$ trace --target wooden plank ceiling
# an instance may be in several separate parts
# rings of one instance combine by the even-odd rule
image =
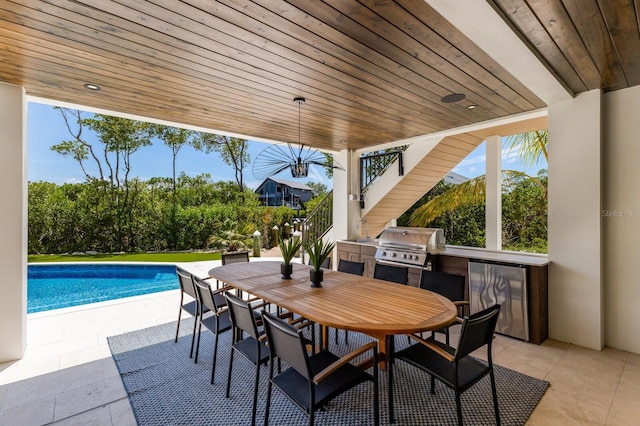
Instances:
[[[301,109],[301,142],[325,150],[358,149],[544,107],[544,103],[438,14],[423,0],[251,0],[46,0],[3,0],[0,5],[0,81],[25,86],[28,95],[246,135],[254,139],[298,142],[298,109],[292,98],[302,96],[308,100]],[[640,83],[640,33],[638,29],[638,0],[487,0],[571,92],[578,93],[593,89],[616,90]],[[443,95],[464,93],[467,99],[450,105],[440,101]],[[103,89],[93,93],[82,86],[93,82]]]
[[[574,93],[597,89],[601,89],[606,92],[634,86],[640,84],[640,41],[639,18],[640,2],[636,0],[564,0],[560,1],[536,0],[488,0],[503,17],[529,45],[553,73]]]
[[[328,150],[359,149],[545,107],[542,101],[427,5],[424,0],[381,1],[377,0],[218,0],[48,0],[3,0],[0,4],[0,81],[21,85],[33,96],[245,135],[254,139],[298,142],[298,106],[292,101],[297,95],[307,98],[301,109],[301,143]],[[462,92],[467,98],[455,104],[442,103],[442,96]],[[82,87],[86,83],[98,84],[102,89],[95,93]]]

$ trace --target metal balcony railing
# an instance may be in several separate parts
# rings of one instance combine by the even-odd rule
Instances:
[[[303,246],[305,246],[309,243],[323,237],[326,232],[333,226],[333,193],[331,190],[312,212],[308,213],[307,217],[301,225],[302,239]]]
[[[361,208],[364,208],[364,196],[367,191],[376,180],[392,165],[394,161],[398,160],[398,170],[399,176],[404,176],[403,159],[403,150],[396,150],[377,154],[367,155],[360,158],[360,202]]]

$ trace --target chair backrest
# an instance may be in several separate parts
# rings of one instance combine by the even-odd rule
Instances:
[[[402,284],[408,284],[408,267],[395,266],[378,263],[376,262],[374,272],[374,278],[397,283]]]
[[[464,317],[457,348],[455,355],[456,361],[468,355],[484,345],[491,345],[500,309],[500,305],[496,304],[480,312]]]
[[[423,270],[421,274],[420,288],[434,292],[444,296],[453,301],[464,301],[465,279],[465,275],[455,275],[440,271],[433,271]]]
[[[231,252],[229,253],[224,253],[221,255],[222,265],[230,264],[235,263],[249,262],[249,252]]]
[[[338,271],[339,271],[362,276],[364,272],[365,264],[362,262],[356,262],[343,259],[340,259],[338,267]]]
[[[209,285],[209,284],[197,277],[192,276],[195,287],[198,292],[199,299],[203,306],[207,307],[211,312],[217,313],[220,308],[226,306],[226,300],[223,295],[219,293],[213,294]]]
[[[193,298],[197,299],[196,291],[190,273],[180,267],[176,267],[176,273],[178,277],[180,288],[182,292],[187,294]]]
[[[320,268],[323,269],[329,269],[330,267],[330,263],[331,259],[332,258],[328,257],[321,263]],[[311,265],[311,262],[309,258],[308,265]]]
[[[229,292],[225,292],[225,296],[231,320],[233,326],[247,333],[252,337],[257,340],[259,339],[259,334],[252,306],[249,301],[244,300],[234,295]]]
[[[301,331],[297,329],[283,320],[263,310],[262,315],[264,327],[270,352],[271,359],[279,358],[287,363],[305,378],[310,380],[312,375],[304,340]]]

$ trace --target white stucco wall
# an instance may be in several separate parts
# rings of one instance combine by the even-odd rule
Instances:
[[[0,213],[0,282],[0,363],[21,358],[26,347],[26,277],[27,245],[26,232],[27,228],[26,185],[26,103],[24,91],[21,87],[0,83],[0,129],[2,129],[0,144],[0,198],[2,202]]]
[[[603,253],[605,265],[603,279],[605,309],[605,345],[640,354],[640,275],[638,269],[640,256],[640,87],[610,92],[603,96],[603,115],[605,122],[603,144]]]
[[[549,334],[551,338],[598,350],[604,345],[602,285],[601,149],[601,94],[599,89],[578,95],[575,99],[549,105],[549,150],[548,225],[549,291]]]
[[[346,171],[334,170],[333,179],[333,223],[332,236],[334,241],[339,239],[358,238],[359,232],[356,228],[361,216],[359,201],[356,197],[359,192],[359,182],[358,178],[359,162],[358,156],[352,151],[344,150],[334,154],[334,159],[345,167]]]

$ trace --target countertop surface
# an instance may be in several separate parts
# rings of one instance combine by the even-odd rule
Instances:
[[[543,266],[549,263],[547,255],[542,254],[526,253],[503,251],[494,251],[486,249],[455,246],[447,246],[446,251],[440,254],[449,256],[462,257],[486,261],[503,262],[513,264],[520,264],[532,266]]]
[[[364,245],[373,246],[377,247],[379,242],[378,239],[360,239],[356,240],[352,239],[349,239],[345,240],[339,240],[336,242],[341,243]]]
[[[486,261],[501,262],[513,264],[519,264],[531,266],[543,266],[549,264],[548,256],[543,254],[525,253],[506,251],[496,251],[480,248],[476,248],[456,246],[447,246],[445,251],[439,254],[448,256],[461,257]],[[378,239],[360,239],[358,240],[340,240],[337,242],[342,243],[364,245],[378,247]]]

